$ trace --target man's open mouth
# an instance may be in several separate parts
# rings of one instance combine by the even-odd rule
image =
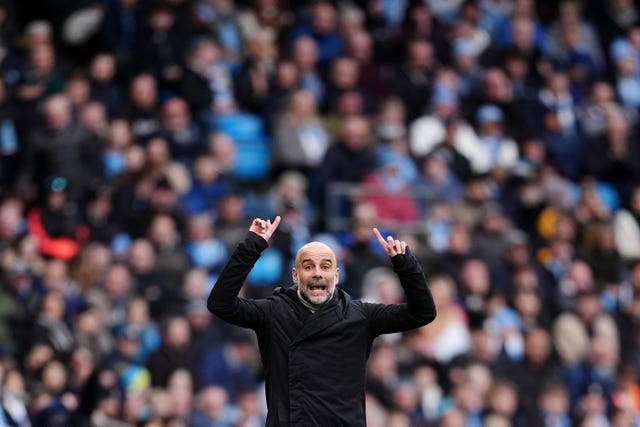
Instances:
[[[325,285],[310,285],[308,289],[313,291],[316,290],[326,290],[327,288],[327,286]]]

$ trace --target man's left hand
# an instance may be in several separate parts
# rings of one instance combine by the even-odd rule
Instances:
[[[407,245],[406,241],[401,241],[393,238],[393,236],[388,236],[386,240],[382,236],[377,228],[373,228],[373,231],[378,241],[382,247],[389,257],[393,257],[397,255],[406,253]]]

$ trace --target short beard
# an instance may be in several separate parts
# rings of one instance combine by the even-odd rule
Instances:
[[[315,302],[310,299],[305,292],[300,291],[300,295],[303,300],[308,304],[315,307],[319,307],[325,303],[331,298],[332,294],[331,294],[322,302]]]
[[[315,302],[310,299],[306,293],[301,290],[302,288],[300,284],[301,283],[297,283],[297,289],[299,297],[303,300],[302,302],[314,309],[318,308],[327,302],[331,300],[335,291],[335,285],[325,300],[321,302]]]

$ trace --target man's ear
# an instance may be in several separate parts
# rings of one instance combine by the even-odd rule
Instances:
[[[338,268],[336,268],[335,273],[335,284],[337,285],[339,282],[340,273],[340,269]]]
[[[298,274],[296,268],[292,268],[292,279],[294,284],[297,285],[298,281]]]

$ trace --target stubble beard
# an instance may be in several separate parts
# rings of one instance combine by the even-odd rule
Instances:
[[[298,283],[298,288],[302,297],[310,304],[314,306],[319,306],[325,303],[330,300],[333,295],[335,289],[335,285],[332,289],[324,279],[314,280],[313,279],[307,282],[305,286],[301,286],[301,283]],[[312,297],[309,293],[310,289],[308,288],[315,285],[322,285],[326,286],[325,294],[321,296],[316,297]]]

